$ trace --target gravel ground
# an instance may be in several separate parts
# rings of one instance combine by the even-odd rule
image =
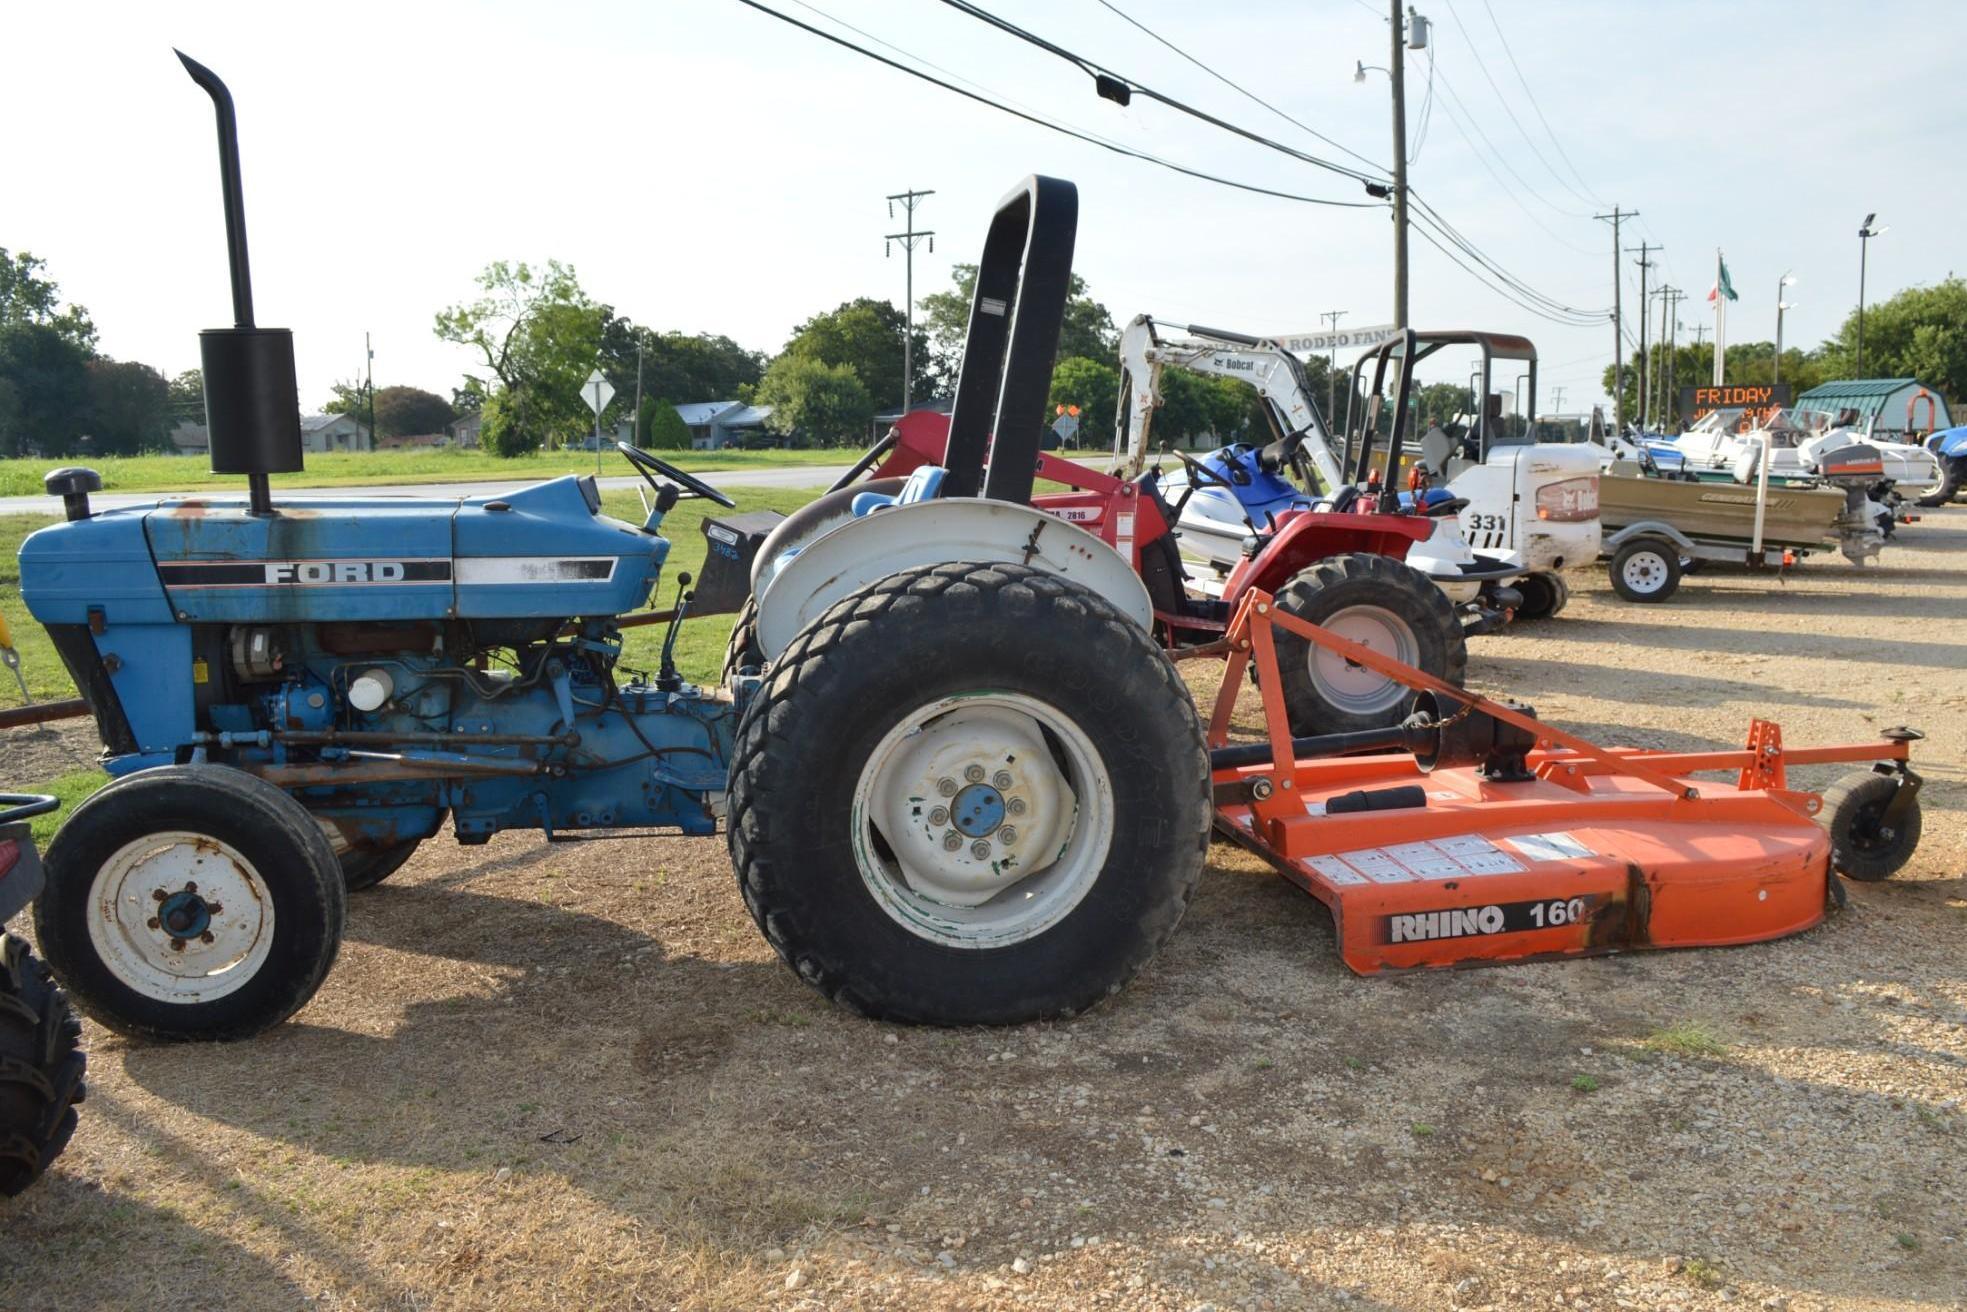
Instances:
[[[1767,945],[1382,979],[1356,979],[1339,965],[1326,912],[1245,855],[1219,844],[1192,914],[1148,972],[1114,1002],[1073,1023],[1000,1031],[907,1030],[863,1023],[827,1007],[778,965],[745,918],[721,844],[652,840],[547,846],[521,833],[473,850],[433,842],[385,886],[352,898],[348,941],[332,979],[297,1021],[252,1043],[210,1048],[135,1047],[92,1031],[92,1090],[79,1137],[50,1180],[0,1210],[0,1307],[1219,1308],[1967,1308],[1967,783],[1966,508],[1910,528],[1882,569],[1811,563],[1788,582],[1703,573],[1661,608],[1623,605],[1596,574],[1574,576],[1572,608],[1555,621],[1473,643],[1472,679],[1578,731],[1642,745],[1738,744],[1752,713],[1780,717],[1789,743],[1861,738],[1904,720],[1924,728],[1926,843],[1899,880],[1851,888],[1850,910],[1812,933]]]

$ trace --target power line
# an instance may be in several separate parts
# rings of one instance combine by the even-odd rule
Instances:
[[[1378,201],[1350,202],[1284,191],[1222,177],[1074,129],[959,86],[902,63],[755,0],[737,0],[741,4],[891,68],[1011,116],[1111,152],[1160,166],[1188,177],[1278,199],[1337,208],[1383,208]]]
[[[1445,219],[1438,210],[1410,189],[1410,195],[1415,201],[1424,219],[1497,277],[1505,281],[1523,294],[1543,303],[1551,310],[1595,324],[1604,317],[1603,309],[1574,306],[1540,291],[1484,253],[1470,240]]]
[[[1514,167],[1494,143],[1455,90],[1451,79],[1445,72],[1440,74],[1442,85],[1452,103],[1459,109],[1463,119],[1475,132],[1500,165],[1532,196],[1559,214],[1573,218],[1582,218],[1588,215],[1558,205],[1533,187]]]
[[[1388,172],[1382,166],[1297,119],[1201,61],[1106,0],[1097,0],[1101,5],[1138,30],[1249,100],[1312,136],[1381,173]]]
[[[1069,62],[1093,78],[1098,95],[1126,106],[1134,95],[1143,96],[1216,127],[1300,161],[1373,186],[1381,186],[1381,178],[1294,148],[1156,91],[1085,56],[1076,53],[992,13],[969,0],[941,0],[945,5]]]
[[[1472,37],[1460,18],[1453,0],[1444,0],[1448,10],[1465,39],[1480,71],[1496,96],[1496,100],[1538,160],[1558,183],[1588,205],[1593,203],[1589,198],[1577,193],[1549,162],[1516,115],[1474,45]]]
[[[1590,189],[1551,127],[1513,54],[1513,48],[1502,30],[1489,0],[1483,0],[1484,7],[1513,70],[1552,145],[1586,193],[1579,198],[1601,204],[1591,196]]]

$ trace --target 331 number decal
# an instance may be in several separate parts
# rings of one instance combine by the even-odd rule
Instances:
[[[1506,517],[1500,514],[1488,513],[1473,513],[1468,518],[1468,532],[1502,532],[1506,527]]]

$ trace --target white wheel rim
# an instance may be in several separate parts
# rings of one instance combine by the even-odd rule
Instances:
[[[1667,568],[1665,559],[1658,554],[1650,551],[1633,552],[1627,559],[1622,570],[1624,580],[1630,588],[1637,592],[1650,593],[1663,586],[1666,578]]]
[[[1410,688],[1313,643],[1306,656],[1311,683],[1322,699],[1339,710],[1354,714],[1374,714],[1395,707],[1412,694]],[[1419,643],[1411,627],[1396,614],[1379,606],[1346,607],[1318,622],[1322,629],[1411,666],[1417,663]]]
[[[1069,914],[1097,882],[1111,844],[1115,811],[1110,776],[1090,739],[1070,718],[1046,702],[1018,693],[984,692],[940,699],[905,714],[869,755],[859,774],[850,817],[856,862],[870,894],[890,917],[915,935],[949,946],[970,949],[998,948],[1039,936]]]
[[[252,864],[230,845],[206,835],[173,831],[147,835],[120,848],[99,869],[91,886],[89,932],[97,956],[118,980],[147,999],[191,1006],[220,999],[249,984],[271,953],[275,915],[269,889]]]

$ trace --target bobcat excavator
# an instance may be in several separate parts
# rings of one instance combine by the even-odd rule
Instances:
[[[1534,404],[1536,348],[1526,339],[1491,333],[1438,332],[1417,334],[1415,363],[1446,347],[1474,348],[1481,358],[1478,395],[1487,400],[1480,417],[1462,416],[1447,429],[1433,428],[1420,437],[1418,466],[1435,486],[1420,494],[1456,505],[1460,534],[1439,534],[1409,551],[1407,562],[1427,573],[1454,603],[1480,603],[1481,595],[1506,582],[1523,596],[1518,618],[1544,618],[1562,609],[1568,593],[1557,571],[1595,560],[1598,553],[1597,462],[1572,445],[1512,440],[1500,418],[1500,395],[1489,388],[1496,360],[1524,362]],[[1301,361],[1275,340],[1188,324],[1183,337],[1168,336],[1150,315],[1130,321],[1121,338],[1122,392],[1115,444],[1130,474],[1149,460],[1152,419],[1162,400],[1162,373],[1168,366],[1248,383],[1259,393],[1275,440],[1266,448],[1235,442],[1163,479],[1177,497],[1184,481],[1194,484],[1179,523],[1185,552],[1222,570],[1234,564],[1251,529],[1285,509],[1314,507],[1371,477],[1371,424],[1337,443],[1319,413]],[[1402,451],[1396,443],[1386,463],[1389,481]]]

